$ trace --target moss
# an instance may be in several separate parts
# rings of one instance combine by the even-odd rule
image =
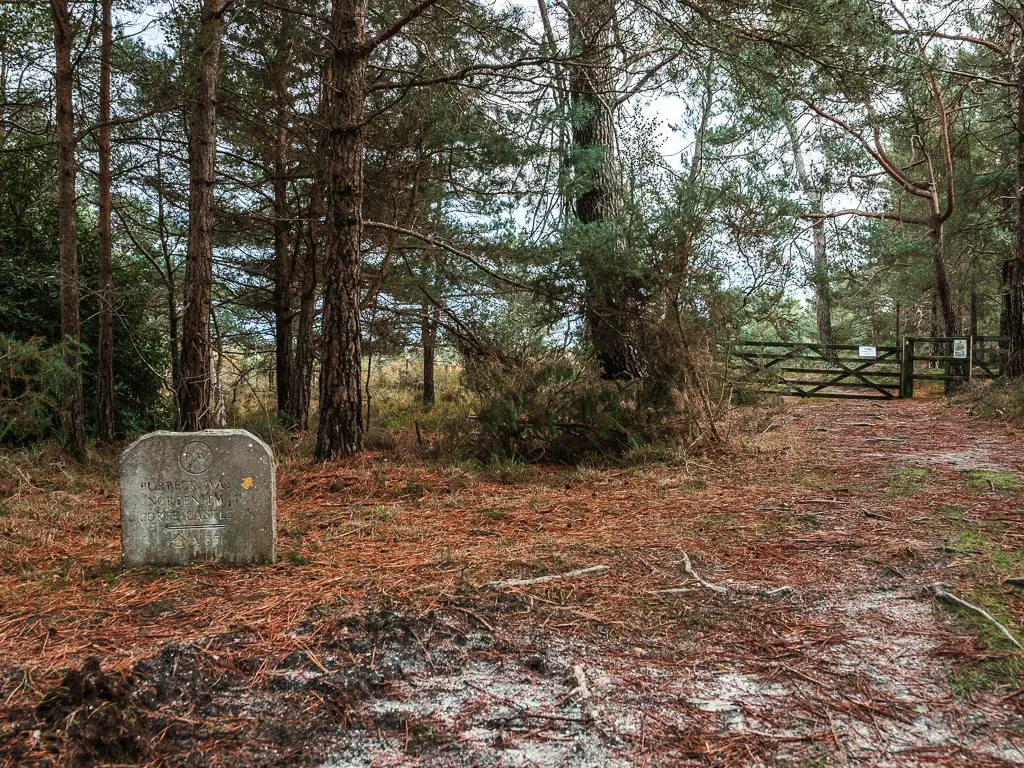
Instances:
[[[891,485],[889,495],[895,498],[914,494],[923,487],[925,480],[930,472],[925,468],[907,465],[899,468],[895,475]]]
[[[952,522],[958,522],[964,520],[967,511],[962,507],[951,505],[942,505],[937,508],[937,513],[946,520]]]
[[[978,658],[972,658],[956,666],[950,677],[951,690],[955,695],[968,696],[981,692],[1004,692],[1018,690],[1024,686],[1024,653],[1017,650],[993,623],[973,611],[963,607],[940,602],[942,609],[956,616],[958,622],[977,638],[978,645],[988,650],[987,654]],[[958,595],[962,599],[984,610],[1020,640],[1021,633],[1014,623],[1012,614],[1000,595],[991,588],[980,588]]]
[[[1021,654],[1009,654],[1002,658],[973,661],[953,671],[950,677],[950,690],[955,696],[968,697],[985,692],[1010,692],[1024,688],[1024,659]]]
[[[954,548],[960,551],[965,552],[982,553],[986,548],[988,542],[984,535],[976,530],[964,529],[959,532],[955,541]]]
[[[1016,476],[1010,473],[994,471],[971,471],[966,473],[967,481],[967,488],[976,492],[1016,492],[1024,488],[1024,483]]]

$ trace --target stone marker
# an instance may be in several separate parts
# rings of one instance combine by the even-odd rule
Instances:
[[[274,562],[276,537],[275,465],[270,447],[245,430],[208,430],[200,432],[182,433],[161,431],[144,435],[129,446],[121,455],[121,498],[122,562],[126,565],[181,565],[201,561],[241,564],[264,564]]]

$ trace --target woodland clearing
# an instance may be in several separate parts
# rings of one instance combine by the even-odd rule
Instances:
[[[738,415],[762,420],[730,455],[634,468],[525,468],[514,477],[369,453],[320,468],[285,464],[279,473],[279,565],[261,568],[120,569],[116,481],[112,466],[75,466],[47,456],[3,458],[0,529],[0,765],[308,765],[312,766],[461,765],[784,765],[819,766],[1018,765],[1024,763],[1024,658],[987,618],[937,598],[933,584],[985,611],[1021,640],[1024,612],[1021,587],[1005,580],[1024,576],[1024,444],[1020,428],[1003,420],[981,421],[948,400],[824,401]],[[548,581],[531,579],[592,569]]]

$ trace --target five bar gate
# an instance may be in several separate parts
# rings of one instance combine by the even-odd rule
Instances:
[[[1001,373],[1001,362],[1007,341],[1005,337],[979,336],[975,337],[906,337],[900,346],[824,345],[808,342],[776,342],[745,340],[734,342],[729,349],[730,379],[738,385],[755,392],[803,397],[821,397],[889,400],[901,397],[913,397],[916,383],[938,384],[947,390],[972,378],[997,378]]]

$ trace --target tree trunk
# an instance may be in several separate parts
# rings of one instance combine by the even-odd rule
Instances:
[[[58,232],[60,271],[60,299],[63,360],[71,373],[63,383],[62,398],[65,434],[70,448],[77,453],[84,451],[84,402],[81,372],[80,321],[80,301],[77,254],[76,209],[76,168],[73,104],[72,97],[73,79],[71,52],[74,33],[67,0],[51,0],[54,24],[56,113],[58,160]]]
[[[832,322],[832,300],[824,220],[818,218],[812,228],[814,259],[812,274],[812,282],[814,286],[816,297],[816,317],[819,341],[821,345],[835,345],[835,340]],[[822,206],[821,194],[819,190],[816,200],[816,212],[821,212]]]
[[[813,264],[809,277],[816,299],[816,317],[819,343],[823,346],[835,344],[835,340],[832,322],[832,300],[824,218],[814,218],[812,224]],[[824,192],[821,188],[813,184],[807,171],[798,133],[793,119],[787,113],[786,126],[790,137],[794,159],[794,164],[800,184],[805,195],[812,215],[823,213]]]
[[[314,183],[311,193],[310,210],[304,258],[302,266],[295,354],[293,369],[295,378],[291,386],[292,403],[289,409],[297,425],[302,429],[308,428],[310,415],[314,364],[314,324],[316,311],[317,269],[320,246],[320,205],[314,202],[320,198],[320,187]]]
[[[423,307],[421,322],[421,339],[423,359],[423,385],[422,400],[425,405],[431,405],[435,403],[435,358],[437,327],[437,308],[425,303]]]
[[[284,151],[287,135],[282,131],[275,149],[274,210],[274,274],[273,307],[275,319],[275,348],[277,407],[279,419],[294,419],[295,415],[289,411],[293,402],[291,387],[294,380],[292,344],[293,340],[294,293],[292,284],[294,261],[292,251],[290,218],[287,197],[286,167],[284,161]]]
[[[220,52],[227,0],[204,0],[204,6],[195,42],[196,75],[192,93],[192,111],[189,141],[189,229],[187,242],[184,299],[185,305],[182,323],[179,405],[179,427],[187,432],[211,427],[211,357],[210,316],[212,305],[212,272],[213,194],[217,128],[216,107]]]
[[[953,304],[951,291],[948,279],[944,255],[944,222],[940,214],[933,212],[931,216],[931,226],[929,234],[933,244],[932,251],[932,263],[935,282],[935,291],[944,327],[945,336],[954,336],[958,334],[958,322]]]
[[[970,298],[969,333],[972,340],[978,336],[979,324],[979,305],[977,293],[972,291]]]
[[[275,231],[275,281],[274,290],[276,386],[278,418],[290,424],[295,424],[295,414],[292,409],[296,399],[292,391],[296,381],[294,345],[295,292],[293,283],[302,239],[286,225],[283,233]]]
[[[163,155],[162,135],[159,135],[156,160],[157,180],[157,226],[163,260],[167,293],[167,304],[171,367],[171,384],[174,395],[176,413],[180,411],[177,402],[181,387],[179,340],[179,315],[177,307],[176,278],[175,267],[168,240],[166,225],[166,215],[164,198]]]
[[[320,383],[320,416],[315,459],[324,461],[361,451],[363,434],[359,299],[361,248],[363,181],[363,136],[366,50],[364,40],[367,0],[332,0],[331,34],[334,50],[329,73],[329,127],[326,139],[327,204],[324,274],[322,361]]]
[[[1015,247],[1012,261],[1007,266],[1007,289],[1006,334],[1009,338],[1005,370],[1006,375],[1014,379],[1024,377],[1024,51],[1019,41],[1016,53],[1016,159],[1016,212]],[[1019,5],[1024,13],[1024,2]]]
[[[109,443],[115,439],[114,407],[113,314],[111,212],[112,214],[111,187],[110,96],[112,35],[111,0],[102,0],[102,25],[100,67],[98,148],[99,152],[99,172],[98,183],[99,205],[98,235],[99,325],[96,418],[98,439]]]
[[[1010,310],[1009,306],[1010,274],[1014,259],[1013,255],[1003,260],[1001,264],[999,283],[1000,310],[999,331],[999,336],[1007,336],[1009,333],[1009,318]],[[1001,342],[1001,348],[1005,348],[1005,342]]]
[[[277,410],[279,419],[291,421],[296,417],[290,410],[293,403],[291,387],[295,379],[293,367],[293,333],[294,301],[293,278],[295,261],[292,251],[292,226],[287,191],[288,115],[289,97],[287,77],[291,41],[290,34],[292,13],[282,11],[274,62],[270,73],[271,85],[275,92],[276,108],[275,122],[276,135],[273,147],[274,281],[273,307],[275,318],[275,335]]]
[[[583,225],[580,240],[580,264],[584,287],[584,318],[595,355],[605,377],[613,379],[641,377],[647,373],[643,351],[643,312],[645,303],[641,279],[636,265],[632,263],[621,233],[622,215],[616,152],[615,110],[617,97],[613,64],[614,41],[613,34],[614,1],[610,0],[574,0],[570,5],[570,33],[574,58],[570,73],[570,94],[573,118],[573,159],[577,193],[574,203],[576,220]]]
[[[295,379],[291,386],[293,403],[291,409],[298,427],[305,429],[309,427],[315,359],[314,336],[318,282],[323,247],[321,218],[324,210],[325,171],[322,156],[314,158],[314,172],[309,194],[304,258],[302,265],[295,356],[293,367]],[[327,120],[329,75],[330,67],[326,66],[321,81],[321,94],[317,109],[318,125],[326,125]],[[326,135],[321,135],[320,144],[326,146]]]

